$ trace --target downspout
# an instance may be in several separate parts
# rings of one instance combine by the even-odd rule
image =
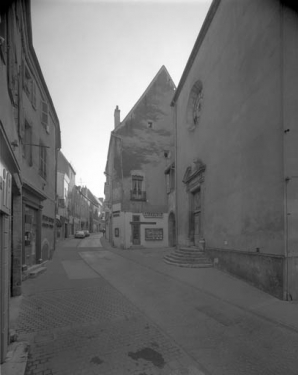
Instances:
[[[124,194],[124,186],[123,181],[124,183],[123,166],[123,158],[122,154],[123,150],[123,141],[121,136],[114,134],[114,132],[111,132],[111,134],[114,138],[119,139],[120,145],[120,159],[121,177],[121,212],[123,208]],[[124,237],[123,235],[124,244],[124,248],[126,248],[126,237],[125,222],[126,224],[125,217],[125,212],[123,211],[123,219],[124,223],[123,230]]]
[[[285,258],[284,265],[284,276],[283,299],[288,301],[289,297],[289,268],[288,251],[289,253],[288,244],[288,198],[287,193],[288,185],[290,178],[284,174],[288,173],[287,172],[286,163],[286,141],[287,133],[285,128],[284,109],[284,50],[284,11],[282,3],[280,5],[280,98],[281,124],[281,128],[283,132],[283,150],[282,154],[283,160],[284,186],[284,254]]]
[[[178,168],[178,155],[177,157],[178,151],[178,139],[177,135],[178,131],[177,126],[177,102],[173,104],[174,127],[175,127],[174,133],[175,139],[174,145],[175,143],[175,230],[176,244],[176,248],[179,248],[178,239],[178,227],[179,229],[178,222],[179,218],[178,211],[178,172],[177,174]]]

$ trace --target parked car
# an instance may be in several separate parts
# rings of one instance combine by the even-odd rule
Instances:
[[[85,235],[84,231],[80,230],[81,231],[76,231],[75,234],[75,238],[85,238]]]
[[[90,236],[90,234],[88,230],[84,230],[84,233],[86,237]]]

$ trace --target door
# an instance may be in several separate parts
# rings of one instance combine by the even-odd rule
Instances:
[[[25,264],[29,267],[30,267],[35,264],[36,264],[36,257],[37,235],[37,210],[27,206],[25,206]]]
[[[193,223],[194,229],[193,227],[194,237],[194,243],[195,247],[200,245],[200,240],[202,236],[201,219],[201,190],[199,189],[192,193],[192,199],[193,205],[192,203],[193,209]]]
[[[140,216],[138,215],[133,215],[132,232],[132,241],[133,245],[140,245]]]
[[[199,246],[200,245],[201,231],[201,212],[199,211],[194,213],[194,242],[195,246]]]
[[[176,246],[176,230],[175,215],[172,211],[169,216],[168,229],[168,238],[169,246],[172,247]]]
[[[8,260],[9,247],[8,243],[9,237],[9,216],[0,214],[0,261],[1,259],[0,268],[0,326],[1,330],[0,345],[0,363],[4,363],[3,362],[6,356],[8,344],[8,336],[9,314],[9,284],[8,269],[9,265]]]

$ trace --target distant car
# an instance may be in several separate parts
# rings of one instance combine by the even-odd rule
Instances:
[[[90,236],[90,234],[88,230],[84,230],[84,233],[86,237]]]
[[[80,230],[82,231],[76,231],[75,234],[75,238],[85,238],[85,234],[84,231]]]

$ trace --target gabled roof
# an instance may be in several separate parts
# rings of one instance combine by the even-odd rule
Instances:
[[[138,105],[146,95],[149,91],[153,85],[157,80],[159,76],[164,71],[173,85],[173,88],[176,89],[174,82],[165,66],[163,65],[159,70],[146,89],[139,99],[132,108],[126,116],[114,130],[114,132],[118,132],[116,131],[121,128],[134,110],[135,110]]]
[[[199,51],[207,32],[221,1],[222,0],[213,0],[203,24],[198,36],[184,70],[176,91],[172,100],[171,106],[175,105],[186,80],[192,66]]]

